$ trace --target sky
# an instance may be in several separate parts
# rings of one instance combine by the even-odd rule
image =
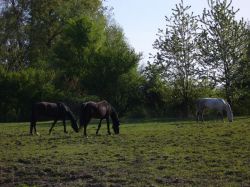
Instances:
[[[112,16],[116,23],[121,26],[125,34],[125,36],[129,44],[134,48],[136,52],[143,52],[143,57],[141,61],[142,64],[146,63],[149,59],[149,53],[154,53],[152,45],[157,38],[156,34],[157,34],[159,28],[164,30],[165,26],[165,16],[170,17],[172,13],[172,9],[181,1],[179,0],[105,0],[104,5],[112,8],[111,11]],[[249,9],[250,5],[250,0],[232,0],[232,6],[236,9],[240,9],[236,16],[238,20],[243,17],[246,21],[250,21],[250,13]],[[201,14],[204,8],[208,8],[207,0],[183,0],[185,5],[190,5],[191,9],[196,15]]]

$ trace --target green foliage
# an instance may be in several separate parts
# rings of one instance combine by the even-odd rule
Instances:
[[[31,1],[30,8],[30,28],[29,32],[30,38],[30,42],[29,55],[30,61],[33,67],[38,67],[42,65],[47,65],[46,63],[52,52],[54,46],[57,45],[62,36],[64,35],[65,29],[68,25],[69,20],[79,20],[82,16],[95,17],[98,13],[99,9],[101,9],[101,2],[98,0],[87,1],[85,0],[70,0],[72,1],[64,0],[52,0],[48,1],[40,0],[34,1],[36,2]],[[38,63],[40,62],[45,62],[45,64]]]
[[[131,105],[130,100],[134,100],[136,94],[130,94],[139,86],[140,76],[136,70],[140,57],[127,43],[122,30],[118,26],[108,23],[102,1],[98,0],[89,1],[83,0],[56,0],[46,1],[40,0],[34,1],[24,0],[3,4],[1,8],[0,21],[0,26],[1,30],[0,37],[1,42],[0,47],[0,63],[2,70],[2,78],[0,81],[6,90],[2,92],[1,97],[5,100],[1,105],[1,111],[4,111],[4,107],[9,103],[9,107],[1,117],[1,120],[29,120],[28,115],[31,103],[35,101],[48,100],[55,102],[61,100],[73,105],[78,105],[80,103],[89,99],[97,100],[106,99],[119,109],[123,114]],[[17,89],[15,94],[8,94],[12,89]],[[128,81],[128,79],[136,79],[132,81]],[[34,92],[30,95],[29,90]],[[21,115],[24,110],[25,115]]]
[[[246,118],[236,118],[233,123],[216,122],[212,121],[199,124],[193,121],[175,121],[169,122],[156,120],[155,122],[149,121],[128,124],[123,122],[121,126],[121,135],[106,136],[106,127],[104,124],[100,130],[100,136],[95,136],[95,131],[97,127],[98,121],[94,121],[94,125],[88,126],[89,138],[82,138],[82,132],[74,133],[70,126],[67,126],[69,133],[64,135],[62,124],[58,125],[52,133],[52,135],[48,135],[48,131],[51,124],[45,123],[39,123],[36,127],[41,136],[29,136],[29,123],[9,124],[0,124],[0,159],[1,177],[0,175],[1,186],[19,186],[23,184],[30,186],[58,186],[62,185],[67,186],[161,186],[213,186],[250,186],[250,180],[249,162],[250,154],[249,150],[250,140],[250,117]]]
[[[223,0],[221,1],[207,0],[210,6],[210,10],[204,10],[201,20],[203,24],[203,32],[202,30],[199,46],[201,53],[203,65],[207,75],[211,78],[217,83],[225,88],[225,94],[226,98],[230,104],[234,104],[234,98],[237,102],[236,88],[238,83],[235,83],[234,79],[235,80],[241,76],[241,72],[238,71],[244,66],[245,66],[243,62],[248,63],[244,61],[247,53],[248,39],[247,33],[246,22],[242,19],[239,21],[237,21],[235,16],[238,11],[234,9],[231,5],[232,1]]]
[[[28,28],[26,25],[28,21],[27,15],[28,9],[28,1],[24,0],[18,1],[13,1],[12,4],[9,0],[5,0],[7,1],[3,3],[1,1],[0,18],[0,64],[4,64],[6,70],[11,71],[17,71],[25,67],[26,63],[28,46],[28,42],[27,41],[29,37],[27,33]]]
[[[190,6],[185,7],[183,1],[176,5],[175,9],[172,9],[172,17],[166,17],[166,29],[159,29],[158,37],[152,46],[157,50],[157,54],[153,58],[153,62],[149,63],[145,70],[145,75],[146,79],[152,86],[148,90],[155,97],[154,102],[158,101],[162,103],[167,100],[159,109],[165,111],[164,105],[168,105],[177,116],[186,116],[194,113],[194,101],[200,97],[219,97],[226,98],[233,107],[236,115],[249,113],[249,101],[249,59],[247,59],[247,53],[249,42],[249,32],[246,27],[246,22],[242,19],[238,22],[235,17],[237,12],[231,5],[232,1],[221,1],[207,0],[211,9],[204,9],[203,15],[199,19],[191,13],[189,13]],[[156,81],[151,80],[158,80],[168,88],[166,96],[171,98],[171,99],[163,99],[164,95],[160,94],[162,89]]]
[[[65,84],[63,87],[73,91],[78,89],[80,89],[80,80],[84,79],[86,75],[90,71],[89,67],[91,63],[92,63],[96,53],[97,53],[102,45],[104,36],[104,22],[101,20],[93,20],[86,16],[76,20],[69,20],[67,25],[65,28],[64,33],[62,37],[55,47],[54,52],[54,56],[51,57],[51,63],[53,63],[55,68],[57,67],[58,72],[61,79]]]
[[[151,64],[146,67],[146,68],[143,73],[144,73],[145,79],[143,86],[141,88],[141,92],[143,92],[145,105],[148,111],[147,117],[163,116],[167,115],[170,116],[174,114],[173,109],[171,112],[167,110],[170,106],[171,101],[172,89],[163,82],[162,79],[160,72],[157,66]]]
[[[190,6],[185,6],[182,0],[176,7],[173,11],[171,18],[166,17],[166,28],[163,30],[159,29],[158,36],[153,46],[157,50],[157,54],[154,58],[154,63],[156,67],[162,70],[161,79],[164,80],[174,88],[178,94],[178,100],[180,100],[180,107],[182,108],[182,112],[185,117],[189,114],[188,109],[192,95],[192,90],[195,85],[193,83],[199,77],[197,65],[197,54],[196,47],[198,23],[196,16],[189,12]]]
[[[37,69],[29,69],[23,70],[19,72],[8,72],[1,68],[0,75],[0,88],[1,86],[0,97],[1,102],[0,109],[1,114],[0,121],[8,121],[25,120],[29,119],[32,104],[34,101],[47,100],[52,100],[52,99],[60,96],[60,94],[53,85],[54,76],[54,72],[35,70]]]
[[[124,85],[124,83],[130,84],[134,83],[138,85],[137,80],[139,80],[138,75],[136,68],[140,59],[140,55],[135,53],[135,52],[126,42],[122,30],[118,27],[113,25],[106,28],[104,45],[102,47],[99,52],[95,54],[95,59],[93,56],[91,63],[88,63],[87,67],[88,71],[81,81],[82,86],[87,90],[89,94],[93,95],[97,95],[104,99],[108,100],[115,106],[121,109],[121,112],[125,110],[128,107],[124,107],[130,103],[126,103],[125,105],[124,100],[128,102],[127,93],[133,90],[135,86]],[[127,77],[134,78],[136,79],[130,82],[125,80]],[[126,87],[128,90],[124,91]]]

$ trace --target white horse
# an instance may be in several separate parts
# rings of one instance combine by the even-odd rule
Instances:
[[[197,110],[196,113],[196,117],[197,123],[200,119],[203,121],[204,121],[203,114],[204,110],[207,109],[216,110],[217,112],[217,120],[220,114],[221,116],[223,121],[223,111],[226,111],[228,120],[230,122],[234,121],[233,120],[233,114],[230,106],[224,99],[218,98],[200,98],[202,99],[198,99],[196,103]]]

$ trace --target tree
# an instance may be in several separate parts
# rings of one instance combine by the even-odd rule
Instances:
[[[236,108],[238,114],[247,115],[249,115],[250,113],[250,28],[248,24],[248,45],[247,54],[244,59],[244,60],[240,62],[240,67],[238,70],[238,76],[233,81],[234,86],[235,84],[235,91],[234,95],[237,95],[234,97],[237,97],[237,102],[234,103],[234,108]]]
[[[198,76],[197,75],[198,73],[196,65],[197,61],[196,62],[197,57],[196,53],[197,51],[196,40],[197,36],[198,22],[196,18],[193,13],[189,13],[190,6],[184,6],[183,0],[176,6],[170,18],[166,17],[166,30],[159,29],[158,38],[155,42],[153,46],[158,52],[154,58],[154,63],[159,67],[157,68],[162,69],[162,78],[166,81],[180,93],[181,107],[183,108],[183,112],[185,116],[188,114],[188,106],[190,102],[191,98],[191,94],[194,84],[194,80],[196,80]]]
[[[0,63],[4,64],[5,68],[11,71],[18,71],[24,68],[33,67],[46,68],[50,56],[53,48],[60,38],[66,25],[70,19],[75,19],[83,16],[94,17],[103,14],[102,0],[93,0],[89,1],[83,0],[52,0],[48,1],[40,0],[2,0],[0,6],[0,26],[1,30],[0,35]]]
[[[65,82],[59,84],[67,90],[71,91],[75,91],[81,89],[81,80],[85,79],[88,72],[91,72],[91,67],[96,61],[95,57],[102,46],[105,36],[104,34],[105,22],[102,18],[97,19],[93,19],[84,15],[83,17],[69,20],[64,30],[60,40],[55,46],[53,56],[51,56],[51,63],[57,71],[60,78],[60,82]]]
[[[233,7],[231,6],[232,0],[229,1],[225,0],[222,1],[218,0],[208,0],[210,10],[205,9],[202,16],[200,20],[203,24],[203,30],[200,36],[199,42],[199,46],[201,53],[201,60],[205,71],[208,72],[208,75],[217,85],[225,87],[225,94],[226,98],[231,105],[235,94],[235,86],[234,80],[236,80],[239,75],[239,70],[242,65],[240,64],[243,62],[246,55],[248,42],[246,23],[243,18],[239,21],[236,20],[235,16],[238,10],[235,11]]]
[[[27,58],[28,44],[28,36],[27,32],[28,28],[27,26],[28,20],[28,0],[19,0],[21,1],[13,0],[5,0],[1,1],[0,8],[0,64],[4,65],[5,69],[8,71],[18,71],[27,66],[26,62]]]
[[[146,80],[140,88],[141,91],[143,96],[144,96],[144,100],[145,108],[149,110],[148,115],[151,116],[162,116],[166,115],[166,110],[168,115],[172,115],[174,112],[173,107],[171,111],[167,111],[168,108],[170,108],[171,104],[172,95],[173,89],[166,84],[162,78],[159,68],[156,64],[149,64],[142,72]]]
[[[89,94],[93,95],[97,95],[101,98],[109,100],[120,112],[124,113],[131,103],[129,102],[133,96],[132,92],[135,88],[137,84],[139,79],[139,75],[136,69],[138,65],[141,55],[136,53],[132,47],[126,42],[124,34],[122,30],[119,26],[113,24],[109,25],[105,28],[105,39],[103,44],[98,52],[93,55],[92,53],[92,61],[87,66],[88,71],[84,78],[82,78],[82,85],[87,89]],[[129,78],[134,79],[129,82]]]
[[[72,1],[64,0],[52,0],[48,1],[40,0],[31,1],[30,6],[30,19],[29,26],[30,24],[29,37],[30,42],[29,55],[30,61],[32,66],[41,67],[44,63],[48,62],[48,59],[52,52],[53,48],[61,38],[64,33],[65,29],[68,25],[69,21],[76,20],[84,16],[89,17],[95,17],[99,14],[101,14],[100,9],[101,11],[102,4],[100,0],[94,0],[90,1],[82,0],[70,0]]]

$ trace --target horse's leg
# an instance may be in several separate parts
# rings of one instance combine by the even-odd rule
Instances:
[[[217,113],[217,120],[218,122],[221,115],[219,111]]]
[[[51,132],[55,125],[57,121],[57,119],[55,119],[51,126],[50,131],[49,129],[49,134],[51,134]]]
[[[221,116],[222,121],[224,122],[223,110],[219,112]]]
[[[87,127],[87,123],[86,126],[84,123],[84,136],[87,137],[87,132],[86,131]]]
[[[107,124],[107,131],[109,135],[111,135],[110,128],[109,117],[106,118]]]
[[[91,118],[91,116],[89,115],[84,115],[86,116],[81,115],[80,118],[80,129],[83,125],[84,129],[84,136],[87,137],[87,131],[86,133],[88,123],[90,122]]]
[[[83,125],[84,130],[83,134],[86,138],[87,136],[87,132],[86,131],[88,123],[89,119],[90,120],[89,118],[88,121],[84,120],[83,116],[81,114],[80,119],[80,127],[78,128],[82,128]]]
[[[200,121],[199,120],[199,111],[197,111],[196,114],[196,122]]]
[[[97,136],[99,131],[99,130],[101,126],[102,120],[104,119],[100,119],[100,120],[96,133]]]
[[[66,123],[64,118],[63,120],[64,132],[64,133],[68,133],[66,129]]]
[[[204,122],[204,115],[203,117],[204,110],[201,110],[201,115],[200,113],[202,122]]]
[[[38,135],[40,134],[36,131],[36,121],[33,126],[35,134]]]
[[[31,121],[30,124],[30,135],[34,135],[33,134],[34,123],[37,123],[35,121]]]

